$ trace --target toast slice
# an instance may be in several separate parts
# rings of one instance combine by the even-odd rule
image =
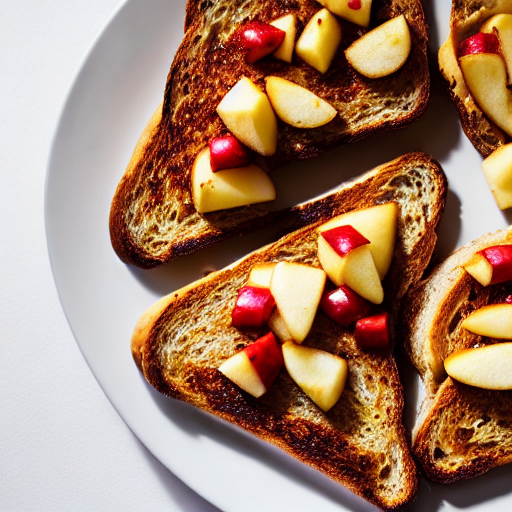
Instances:
[[[449,84],[449,94],[457,109],[463,130],[477,151],[484,157],[488,156],[501,145],[511,142],[510,137],[493,123],[489,119],[474,100],[467,87],[457,56],[457,49],[461,41],[479,31],[482,24],[493,15],[501,13],[512,13],[512,4],[507,0],[498,0],[491,2],[480,0],[469,0],[463,1],[453,0],[450,18],[450,32],[446,41],[439,50],[438,57],[440,71]]]
[[[348,65],[343,50],[365,30],[340,18],[342,42],[328,71],[322,74],[295,57],[290,65],[269,56],[249,65],[235,44],[235,30],[246,22],[254,20],[267,22],[289,13],[296,14],[299,35],[305,24],[322,6],[314,0],[295,0],[290,2],[233,0],[228,2],[189,0],[186,7],[185,34],[169,72],[163,101],[144,130],[112,200],[110,219],[110,234],[114,250],[124,262],[146,268],[158,266],[177,256],[185,255],[223,239],[272,222],[272,202],[199,215],[193,203],[191,191],[191,170],[195,159],[211,138],[228,134],[216,111],[217,104],[242,76],[250,78],[261,90],[265,90],[265,76],[276,75],[301,85],[335,106],[337,115],[329,124],[313,129],[295,128],[278,120],[277,152],[271,157],[256,157],[256,163],[267,172],[296,160],[313,157],[340,144],[358,140],[373,133],[405,126],[419,117],[426,109],[430,88],[427,54],[427,34],[421,0],[374,0],[370,28],[401,14],[405,15],[412,37],[412,51],[402,69],[387,77],[371,80],[360,75]]]
[[[503,302],[512,294],[512,281],[483,287],[461,267],[478,251],[493,245],[512,244],[512,228],[483,236],[458,250],[437,266],[428,278],[413,286],[407,294],[404,321],[405,328],[403,334],[406,349],[419,373],[427,393],[413,430],[413,452],[428,478],[441,483],[450,483],[482,474],[494,467],[512,462],[512,391],[492,391],[465,385],[447,376],[444,370],[443,360],[457,350],[494,343],[496,340],[474,334],[460,327],[462,322],[472,311],[488,304]]]
[[[239,289],[245,284],[250,269],[257,263],[285,261],[299,262],[318,267],[317,244],[319,225],[339,214],[393,201],[398,205],[398,228],[392,265],[383,282],[385,297],[383,305],[389,315],[391,333],[399,318],[400,305],[408,287],[420,279],[430,259],[437,239],[436,230],[444,209],[447,187],[445,175],[437,162],[423,153],[411,153],[378,168],[318,199],[294,208],[290,213],[296,225],[304,226],[227,267],[162,298],[142,315],[134,331],[131,343],[133,357],[149,383],[165,395],[182,400],[234,424],[279,447],[300,461],[313,467],[384,510],[397,510],[414,497],[417,487],[416,469],[409,450],[406,432],[402,423],[403,393],[396,364],[390,349],[374,353],[358,348],[352,327],[342,327],[319,312],[303,345],[322,349],[341,356],[348,361],[348,379],[340,401],[326,414],[313,404],[283,369],[269,391],[257,399],[242,391],[217,370],[221,363],[256,339],[258,335],[239,330],[231,325],[231,313]]]

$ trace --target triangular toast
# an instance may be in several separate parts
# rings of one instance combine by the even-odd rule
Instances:
[[[438,163],[423,153],[411,153],[371,171],[316,200],[294,208],[289,214],[301,228],[223,269],[164,297],[142,315],[133,333],[132,355],[148,382],[165,395],[185,401],[238,426],[279,447],[300,461],[313,467],[384,510],[396,510],[413,498],[417,488],[416,468],[410,453],[405,429],[402,423],[403,392],[392,350],[374,351],[363,350],[356,343],[352,326],[341,327],[321,313],[317,314],[312,330],[303,344],[340,355],[348,361],[348,380],[340,401],[327,413],[322,412],[300,389],[283,369],[269,391],[258,399],[242,391],[217,369],[221,363],[258,337],[258,333],[241,331],[231,325],[231,313],[239,289],[246,281],[250,270],[257,263],[284,261],[302,262],[318,268],[317,248],[318,226],[339,214],[392,201],[398,204],[398,229],[392,265],[383,282],[385,297],[382,307],[389,313],[392,334],[399,319],[401,302],[408,288],[420,279],[431,257],[437,239],[436,230],[444,208],[447,190],[446,178]]]

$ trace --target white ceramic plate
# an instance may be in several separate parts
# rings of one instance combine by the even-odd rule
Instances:
[[[109,399],[132,430],[157,458],[193,489],[226,512],[273,510],[289,512],[374,510],[368,504],[283,453],[180,402],[164,398],[147,385],[132,361],[129,345],[131,332],[139,315],[159,297],[201,276],[205,269],[220,268],[269,239],[269,232],[233,240],[151,272],[125,267],[112,251],[108,231],[109,206],[116,186],[123,173],[138,136],[161,99],[169,66],[182,36],[184,0],[130,0],[123,5],[94,44],[72,86],[57,129],[49,163],[46,196],[47,239],[54,275],[62,304],[81,351]],[[305,200],[349,178],[408,151],[424,150],[441,161],[452,185],[438,249],[441,256],[485,232],[508,226],[509,220],[496,207],[480,170],[480,158],[461,132],[454,110],[434,69],[432,102],[423,118],[412,127],[345,147],[312,161],[299,163],[275,175],[281,203],[293,203]],[[506,467],[473,481],[445,487],[424,482],[414,511],[429,511],[461,507],[470,511],[512,510],[511,467]],[[437,0],[428,12],[433,55],[447,33],[448,1]],[[292,174],[294,190],[284,190]]]

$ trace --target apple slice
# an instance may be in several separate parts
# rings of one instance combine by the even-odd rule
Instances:
[[[506,13],[502,13],[494,16],[489,19],[481,26],[480,31],[486,33],[493,33],[496,29],[500,43],[501,52],[506,64],[509,79],[509,83],[512,83],[512,14]]]
[[[282,341],[287,341],[292,340],[292,336],[288,330],[277,308],[275,308],[268,322],[268,325],[271,331]]]
[[[275,112],[280,119],[286,123],[297,128],[316,128],[328,123],[335,117],[337,113],[336,109],[327,102],[310,91],[292,82],[276,76],[270,76],[266,78],[266,91]]]
[[[499,40],[495,34],[491,32],[491,33],[480,32],[463,40],[459,45],[457,51],[457,55],[459,58],[466,55],[481,53],[489,53],[500,54],[500,47]]]
[[[357,343],[363,348],[387,348],[389,345],[389,337],[388,318],[387,313],[382,313],[377,315],[360,319],[356,322],[355,335]]]
[[[191,176],[192,197],[196,210],[200,213],[204,213],[275,200],[276,195],[275,187],[269,176],[260,168],[253,164],[246,167],[227,169],[215,173],[211,170],[209,149],[205,148],[197,157],[193,165]]]
[[[215,137],[209,141],[210,157],[210,162],[213,173],[214,172],[225,169],[247,166],[250,163],[251,157],[250,153],[247,148],[240,143],[236,138],[231,135],[227,135],[222,137]]]
[[[263,288],[270,288],[270,284],[273,273],[276,263],[265,263],[261,264],[258,264],[253,267],[250,272],[247,284],[249,285],[262,287]]]
[[[221,364],[218,370],[243,390],[257,398],[263,395],[271,386],[277,377],[283,365],[283,358],[281,348],[272,333],[268,333],[241,351],[235,354]]]
[[[465,384],[485,389],[494,390],[505,390],[512,389],[512,342],[504,342],[486,346],[461,350],[453,353],[445,359],[444,364],[447,374],[456,380]]]
[[[411,38],[409,28],[404,14],[391,19],[367,33],[352,43],[345,51],[346,60],[361,74],[369,78],[378,78],[390,75],[403,66],[409,55],[411,48]]]
[[[473,333],[478,335],[501,339],[512,339],[512,304],[502,303],[492,304],[479,308],[466,317],[461,324],[461,327],[468,330]]]
[[[241,49],[246,52],[246,59],[247,63],[251,64],[264,57],[274,52],[282,43],[286,35],[284,31],[277,27],[267,23],[259,21],[253,21],[239,28],[235,36],[238,44]]]
[[[321,299],[326,279],[325,272],[321,269],[302,264],[291,262],[279,262],[274,270],[270,286],[270,290],[276,302],[276,306],[293,340],[300,343],[305,339],[311,328]]]
[[[320,304],[321,308],[326,315],[337,323],[343,326],[347,326],[357,320],[366,316],[369,312],[371,306],[368,302],[352,290],[347,286],[344,285],[336,289],[326,292],[323,296]]]
[[[328,9],[331,12],[351,22],[364,27],[368,27],[370,20],[372,0],[318,0],[318,2]]]
[[[472,96],[489,119],[510,136],[512,136],[512,92],[507,87],[507,71],[502,56],[492,53],[474,53],[463,56],[459,59],[460,65],[465,81]]]
[[[322,225],[318,230],[321,232],[343,225],[350,225],[370,241],[370,250],[381,281],[388,271],[393,259],[394,249],[397,230],[398,212],[398,206],[394,201],[376,206],[353,211],[336,217]]]
[[[295,45],[296,29],[296,18],[294,14],[288,14],[273,21],[269,24],[285,32],[285,36],[280,46],[274,51],[273,56],[278,59],[291,64]]]
[[[512,143],[511,143],[499,147],[482,162],[482,167],[486,180],[498,206],[502,210],[512,207]]]
[[[331,409],[339,399],[343,391],[348,373],[348,366],[345,360],[333,354],[320,350],[295,344],[291,341],[286,341],[282,347],[283,357],[285,366],[290,376],[295,382],[313,402],[325,412]]]
[[[478,252],[462,267],[483,286],[502,283],[507,281],[512,280],[512,245],[500,245],[488,247]]]
[[[216,108],[218,114],[230,132],[244,144],[253,150],[265,156],[269,156],[275,153],[277,145],[277,121],[270,102],[265,94],[247,77],[242,77],[225,96]]]
[[[369,241],[350,225],[345,225],[321,232],[318,238],[318,257],[322,267],[337,287],[345,284],[362,297],[376,304],[383,302],[384,294],[382,286],[369,246]]]
[[[248,328],[261,328],[269,319],[275,305],[275,301],[269,289],[255,286],[246,285],[239,290],[235,306],[232,312],[232,326],[243,329]]]
[[[325,73],[329,68],[332,61],[335,55],[342,38],[341,28],[334,15],[330,13],[327,9],[321,9],[309,20],[297,42],[295,49],[297,56],[321,73]]]

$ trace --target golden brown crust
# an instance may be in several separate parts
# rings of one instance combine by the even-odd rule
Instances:
[[[247,0],[220,2],[188,0],[185,23],[186,33],[169,72],[163,104],[161,120],[145,131],[125,175],[119,184],[111,205],[110,230],[113,246],[123,261],[146,268],[158,266],[176,256],[187,254],[227,237],[271,223],[270,205],[259,205],[203,215],[195,211],[190,192],[190,171],[195,157],[211,137],[224,134],[226,129],[215,112],[216,106],[228,90],[245,74],[263,89],[265,76],[272,74],[287,78],[306,87],[331,103],[338,111],[337,118],[323,127],[311,130],[296,129],[279,121],[278,151],[273,157],[258,158],[258,163],[269,171],[295,160],[313,157],[342,143],[354,141],[373,133],[406,125],[421,115],[426,107],[430,89],[427,56],[427,33],[420,0],[375,0],[372,21],[374,25],[404,12],[412,34],[412,53],[403,68],[392,75],[378,80],[367,79],[356,73],[346,62],[343,51],[339,51],[329,71],[323,76],[296,58],[291,65],[269,58],[248,66],[241,53],[234,48],[232,34],[236,27],[248,20],[256,19],[266,21],[290,12],[296,12],[300,29],[321,6],[315,0],[288,0],[280,2],[254,2]],[[360,29],[341,19],[343,27],[342,48],[347,47],[360,33]]]
[[[453,0],[450,21],[450,33],[448,39],[440,48],[438,58],[440,71],[449,84],[448,90],[451,98],[457,109],[462,127],[466,135],[480,154],[485,158],[501,145],[510,142],[510,138],[505,133],[489,120],[472,97],[468,90],[461,70],[458,61],[456,50],[461,41],[477,32],[485,20],[498,13],[512,13],[512,6],[508,0],[495,0],[491,1],[475,0]]]
[[[258,337],[258,333],[243,332],[231,326],[231,312],[238,290],[244,283],[251,268],[257,263],[287,260],[318,266],[316,228],[323,222],[346,211],[395,200],[399,207],[398,237],[392,266],[384,283],[386,296],[384,307],[389,311],[392,331],[398,318],[401,300],[411,283],[419,279],[429,261],[436,238],[436,230],[444,208],[447,189],[446,179],[438,163],[426,155],[414,152],[370,172],[339,190],[293,210],[293,223],[304,227],[249,255],[230,266],[167,296],[142,316],[132,338],[132,350],[147,380],[163,394],[183,400],[236,425],[281,448],[302,462],[312,466],[384,510],[398,510],[414,497],[417,487],[416,469],[409,451],[407,437],[402,423],[403,393],[394,359],[390,352],[368,353],[359,348],[350,329],[340,327],[322,314],[318,315],[304,345],[318,347],[346,358],[349,366],[349,379],[341,400],[327,413],[323,413],[300,390],[283,370],[271,389],[261,399],[255,399],[235,386],[217,370],[220,363]]]

